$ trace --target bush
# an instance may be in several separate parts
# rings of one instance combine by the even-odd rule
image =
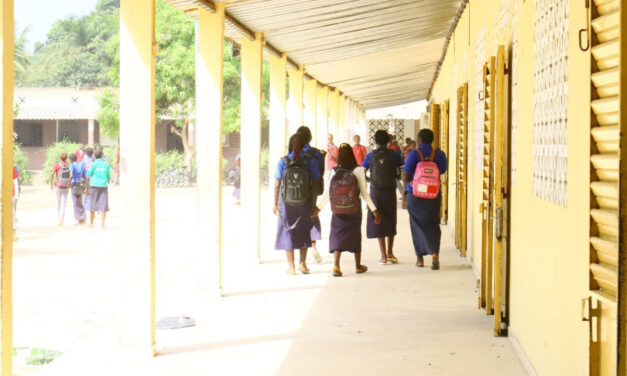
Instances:
[[[156,154],[155,161],[155,171],[156,177],[170,170],[175,169],[183,169],[185,165],[184,160],[183,153],[174,150],[164,153],[160,153]]]
[[[13,148],[14,152],[14,164],[17,168],[19,172],[19,179],[20,185],[26,185],[30,184],[31,180],[31,176],[28,167],[28,158],[26,154],[21,148],[21,146],[19,143],[15,143]]]
[[[114,169],[116,164],[118,148],[117,146],[105,146],[104,148],[103,146],[103,151],[104,155],[110,164],[111,168]]]
[[[51,174],[53,166],[60,161],[60,154],[64,152],[69,155],[71,153],[75,153],[79,148],[79,143],[73,143],[67,140],[66,140],[52,144],[47,150],[46,153],[46,159],[44,163],[43,170],[44,177],[48,183]]]

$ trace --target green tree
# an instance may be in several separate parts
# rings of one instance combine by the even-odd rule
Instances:
[[[26,72],[27,68],[30,64],[30,58],[28,53],[26,50],[26,46],[28,42],[27,35],[32,27],[28,26],[23,29],[19,35],[16,32],[16,36],[14,44],[14,70],[16,78],[22,77]]]

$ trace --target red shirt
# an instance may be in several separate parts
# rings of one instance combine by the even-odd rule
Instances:
[[[326,163],[326,168],[327,170],[331,170],[337,166],[337,160],[339,152],[339,151],[338,147],[334,144],[328,144],[327,150]]]
[[[19,178],[19,175],[17,170],[16,167],[13,167],[13,178],[14,180]],[[14,183],[13,185],[13,197],[15,197],[16,196],[15,185]]]
[[[85,151],[81,149],[80,149],[75,153],[77,158],[77,162],[81,162],[84,159],[85,155]]]
[[[367,154],[367,150],[365,146],[361,145],[355,145],[357,146],[353,146],[353,152],[358,165],[359,166],[361,166],[364,161]]]

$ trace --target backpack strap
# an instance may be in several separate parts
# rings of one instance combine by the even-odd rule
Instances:
[[[432,148],[432,152],[429,160],[432,161],[434,161],[434,157],[436,152],[436,148]]]
[[[284,156],[282,159],[284,161],[286,168],[291,162],[291,161],[289,157],[288,156]]]
[[[421,162],[425,160],[424,156],[423,155],[419,149],[416,149],[417,152],[420,158],[420,160]]]

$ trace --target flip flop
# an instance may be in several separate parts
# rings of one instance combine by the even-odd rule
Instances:
[[[390,262],[386,260],[386,262],[384,262],[380,260],[378,262],[379,265],[389,265],[390,263]]]
[[[393,264],[398,264],[399,261],[398,260],[396,257],[392,257],[388,256],[387,258],[389,262],[391,262]]]
[[[342,273],[340,269],[336,267],[333,267],[333,276],[336,277],[341,277],[342,275]]]
[[[299,265],[299,266],[298,270],[303,274],[310,274],[310,270],[306,267],[302,265]]]
[[[365,273],[368,269],[367,266],[363,265],[361,265],[357,268],[356,269],[356,273],[361,274],[361,273]]]
[[[287,269],[286,274],[290,276],[295,276],[297,274],[296,271],[292,271],[288,270]]]

